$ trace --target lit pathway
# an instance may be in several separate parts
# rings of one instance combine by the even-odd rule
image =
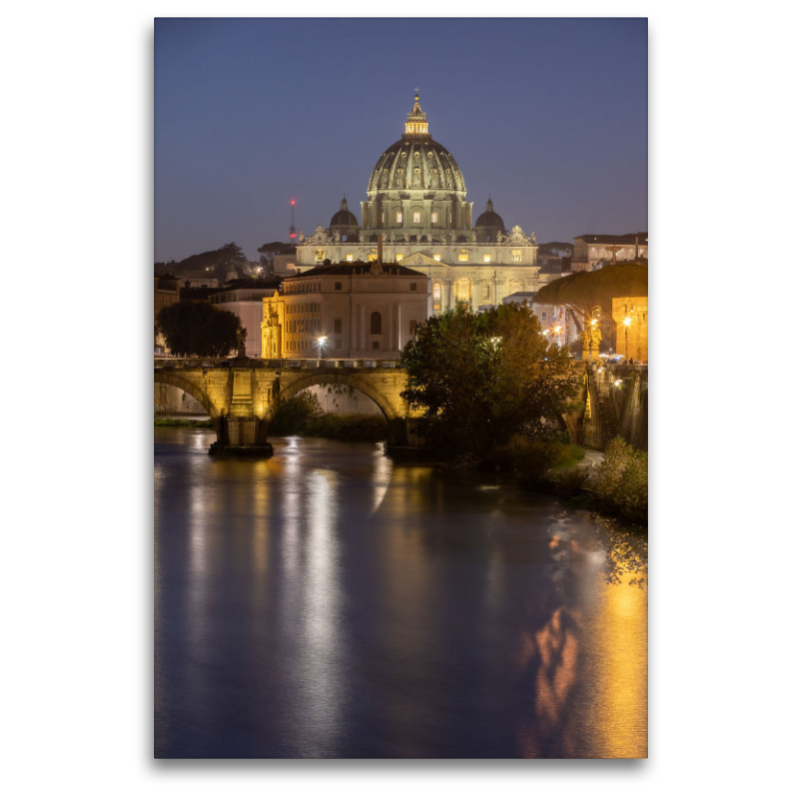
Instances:
[[[585,448],[585,458],[575,466],[593,471],[601,465],[604,460],[605,456],[604,452]]]

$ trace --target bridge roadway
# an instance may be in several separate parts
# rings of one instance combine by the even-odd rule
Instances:
[[[345,385],[358,390],[374,401],[387,420],[389,444],[395,447],[424,447],[425,443],[414,422],[422,415],[400,396],[406,385],[406,372],[397,361],[321,359],[275,360],[247,359],[155,358],[153,380],[180,388],[196,399],[210,416],[218,438],[210,452],[263,455],[272,453],[267,438],[270,423],[279,405],[303,390],[319,384]],[[573,368],[584,375],[574,409],[561,419],[572,441],[601,449],[617,434],[636,446],[647,450],[647,365],[604,365],[598,362],[576,361]]]

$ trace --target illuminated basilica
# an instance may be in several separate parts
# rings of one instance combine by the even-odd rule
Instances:
[[[436,314],[463,304],[477,310],[480,306],[500,304],[505,296],[519,292],[536,292],[540,286],[536,234],[526,235],[518,225],[508,231],[501,216],[494,210],[491,200],[472,226],[472,203],[466,200],[467,191],[462,171],[448,149],[431,138],[426,114],[421,110],[418,93],[401,138],[382,153],[369,178],[366,201],[361,202],[361,226],[344,199],[327,228],[317,227],[312,236],[299,235],[294,268],[301,273],[322,265],[327,259],[331,263],[376,261],[381,236],[383,264],[398,263],[429,276],[432,312]]]

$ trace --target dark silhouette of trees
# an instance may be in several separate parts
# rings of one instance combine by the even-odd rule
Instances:
[[[504,305],[478,314],[460,308],[426,320],[404,350],[402,360],[408,374],[408,387],[403,395],[413,406],[424,410],[423,426],[431,444],[447,448],[453,452],[479,455],[507,445],[514,436],[520,434],[533,438],[543,436],[551,421],[567,410],[578,388],[578,378],[571,373],[568,349],[548,344],[532,311],[526,306]]]
[[[231,312],[217,309],[206,303],[198,303],[183,301],[161,309],[157,318],[158,327],[165,337],[166,345],[173,354],[183,356],[193,355],[205,357],[219,357],[228,355],[237,348],[240,330],[244,331],[238,316]]]
[[[177,263],[172,262],[168,265],[172,272],[181,273],[188,273],[196,275],[216,278],[223,284],[229,272],[234,271],[240,276],[250,264],[241,247],[234,242],[230,242],[217,249],[193,255]]]

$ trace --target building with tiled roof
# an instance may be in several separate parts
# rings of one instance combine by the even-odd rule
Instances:
[[[595,269],[600,263],[607,264],[622,261],[639,261],[648,259],[648,232],[639,232],[620,235],[598,234],[586,234],[574,238],[574,245],[572,261],[572,268],[576,271]]]
[[[261,330],[261,349],[263,358],[314,358],[392,360],[399,358],[403,348],[412,336],[417,325],[425,321],[431,313],[431,295],[428,277],[422,272],[397,264],[382,265],[377,261],[370,264],[346,263],[314,267],[296,276],[284,278],[283,290],[263,299]]]

